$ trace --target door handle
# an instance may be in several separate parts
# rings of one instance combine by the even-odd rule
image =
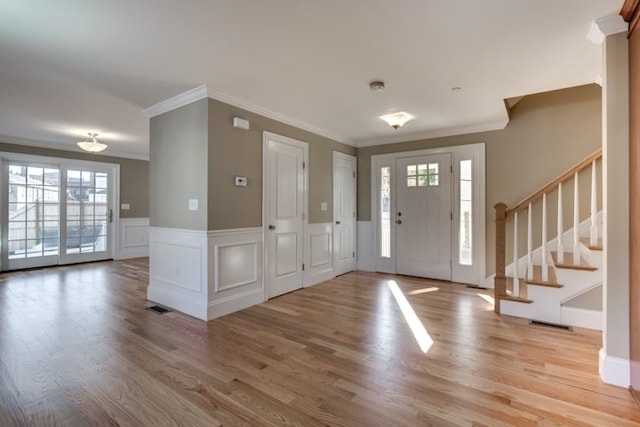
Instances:
[[[397,212],[397,216],[401,216],[403,214],[401,212]]]
[[[401,220],[397,220],[396,223],[397,224],[399,225],[403,223],[402,222]]]
[[[276,226],[274,225],[270,225],[268,226],[269,230],[275,230],[276,228]]]
[[[338,225],[339,225],[342,223],[339,221],[334,222]]]
[[[113,210],[111,209],[109,209],[108,218],[108,220],[110,224],[113,223]]]

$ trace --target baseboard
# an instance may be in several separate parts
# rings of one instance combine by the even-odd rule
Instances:
[[[260,288],[237,294],[222,299],[214,300],[208,303],[207,310],[207,318],[204,320],[211,320],[252,306],[264,302],[264,290]]]
[[[603,319],[601,311],[584,309],[572,307],[562,306],[560,310],[561,316],[560,324],[575,326],[590,329],[602,331],[603,327]]]
[[[622,387],[628,388],[630,384],[630,361],[628,360],[606,355],[605,351],[601,347],[599,354],[599,373],[602,380],[605,383]]]
[[[202,320],[207,320],[207,307],[201,297],[196,301],[184,297],[184,295],[173,291],[173,287],[170,285],[163,285],[163,283],[151,281],[147,289],[147,298],[148,300],[165,306]]]

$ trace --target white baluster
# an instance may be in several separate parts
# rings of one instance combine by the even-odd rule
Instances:
[[[578,171],[574,175],[574,213],[573,236],[573,262],[575,266],[580,264],[581,255],[579,243],[579,192],[578,175]]]
[[[514,261],[513,262],[514,267],[513,288],[513,296],[518,298],[519,294],[519,288],[518,265],[518,214],[517,210],[514,214],[514,231],[513,236],[514,234],[513,257]]]
[[[591,194],[591,211],[590,244],[592,246],[598,245],[598,231],[596,222],[597,208],[597,187],[596,166],[596,162],[597,161],[593,160],[592,165],[592,171]]]
[[[558,264],[563,264],[564,262],[563,234],[563,204],[562,187],[562,183],[559,183],[558,188],[558,201],[557,234],[557,249],[556,247],[557,255],[557,260]]]
[[[541,250],[542,264],[542,281],[548,281],[548,275],[547,252],[547,219],[546,196],[544,192],[542,202],[542,246]]]
[[[533,241],[532,234],[532,206],[531,201],[528,206],[528,218],[527,231],[528,229],[527,236],[527,278],[531,280],[533,277],[533,244],[532,239]]]

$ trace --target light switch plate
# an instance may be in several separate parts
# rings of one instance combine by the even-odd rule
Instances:
[[[198,199],[189,199],[188,206],[189,211],[197,211],[198,209]]]
[[[320,207],[321,211],[326,211],[328,210],[328,206],[327,202],[321,202],[321,206]]]
[[[121,210],[130,210],[130,204],[128,203],[122,203],[121,206]]]

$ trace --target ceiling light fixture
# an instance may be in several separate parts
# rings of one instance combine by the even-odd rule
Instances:
[[[399,112],[397,113],[385,115],[378,117],[388,123],[392,128],[397,129],[402,126],[407,122],[415,118],[409,114],[405,112]]]
[[[374,81],[370,83],[370,90],[373,92],[381,92],[385,89],[385,85],[384,82],[380,81]]]
[[[96,138],[98,134],[96,133],[89,133],[89,139],[85,141],[77,142],[77,144],[81,149],[92,153],[96,153],[105,150],[108,146],[105,144],[98,142]]]

